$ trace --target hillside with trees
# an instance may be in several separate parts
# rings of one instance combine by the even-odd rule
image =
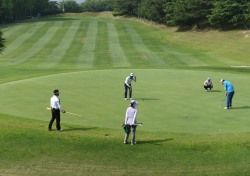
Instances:
[[[43,0],[0,0],[0,23],[5,23],[14,22],[26,19],[43,16],[52,15],[60,13],[73,13],[92,12],[113,11],[113,15],[127,15],[149,20],[159,23],[171,26],[196,26],[199,28],[214,27],[212,28],[231,29],[237,28],[250,29],[250,0],[209,0],[211,1],[203,0],[85,0],[84,2],[80,3],[74,0],[55,1]]]
[[[198,28],[215,27],[213,28],[230,29],[238,28],[249,29],[250,27],[250,0],[209,0],[211,1],[203,0],[116,0],[114,12],[115,15],[128,15],[135,16],[139,18],[150,20],[172,26],[178,26],[182,27],[189,26],[197,26]]]

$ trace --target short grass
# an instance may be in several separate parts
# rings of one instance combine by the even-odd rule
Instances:
[[[138,22],[121,18],[113,18],[109,13],[99,14],[95,17],[90,14],[71,14],[43,19],[36,21],[1,27],[6,39],[6,48],[0,57],[0,125],[0,136],[1,140],[0,149],[0,175],[140,175],[249,175],[250,154],[249,125],[250,121],[248,117],[250,106],[248,102],[249,68],[239,68],[230,66],[249,66],[249,38],[244,34],[248,31],[239,31],[221,32],[217,31],[199,32],[176,32],[174,28],[164,28],[147,23]],[[125,111],[129,103],[123,99],[123,83],[125,78],[131,71],[137,75],[138,80],[133,86],[135,99],[139,101],[138,111],[138,120],[144,123],[144,127],[138,127],[137,136],[137,146],[123,145],[123,130],[120,125],[124,118]],[[62,105],[67,111],[83,115],[81,117],[63,114],[61,126],[66,130],[61,133],[54,131],[48,133],[47,128],[51,113],[46,108],[54,88],[60,88]],[[233,109],[228,111],[222,110],[225,104],[223,87],[218,83],[221,78],[227,79],[234,84],[236,92],[233,102]],[[214,92],[205,92],[202,86],[204,81],[208,76],[214,80]]]

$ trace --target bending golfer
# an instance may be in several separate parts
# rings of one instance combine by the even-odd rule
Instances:
[[[221,79],[220,83],[221,81],[221,83],[224,87],[225,91],[225,95],[227,98],[226,103],[226,107],[223,109],[231,109],[232,107],[232,101],[234,94],[235,93],[234,88],[231,82],[227,81],[223,79]]]
[[[129,88],[129,96],[131,101],[132,99],[132,86],[131,82],[134,80],[136,83],[136,75],[135,77],[133,73],[129,73],[131,74],[127,77],[126,78],[124,84],[125,93],[124,91],[125,99],[125,100],[129,99],[127,97],[127,92]]]
[[[125,123],[124,121],[125,125],[125,133],[124,144],[127,144],[128,143],[128,139],[131,132],[131,128],[132,130],[132,134],[131,145],[132,145],[136,144],[135,140],[136,128],[137,127],[136,124],[137,109],[135,108],[138,104],[138,102],[134,100],[132,100],[130,104],[130,108],[129,106],[126,111]]]
[[[213,85],[211,78],[208,78],[204,83],[204,88],[207,92],[209,88],[211,92],[211,89],[212,91]]]
[[[52,116],[49,124],[48,129],[50,131],[52,130],[52,126],[55,119],[56,121],[56,125],[57,131],[63,131],[63,130],[60,125],[60,111],[64,113],[67,111],[64,111],[61,107],[59,97],[58,99],[59,93],[59,89],[58,91],[57,89],[53,91],[54,95],[52,96],[50,100],[50,104]]]

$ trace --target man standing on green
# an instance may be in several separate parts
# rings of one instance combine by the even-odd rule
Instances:
[[[221,79],[220,83],[221,81],[221,83],[224,87],[225,91],[225,95],[227,98],[226,103],[226,107],[223,109],[231,109],[232,107],[232,101],[234,94],[235,93],[234,88],[231,82],[227,81],[223,79]]]
[[[59,91],[60,90],[56,89],[52,92],[55,94],[51,97],[50,102],[50,104],[52,116],[50,121],[49,123],[48,130],[51,131],[52,129],[52,125],[54,121],[55,119],[56,121],[56,127],[58,132],[63,131],[63,130],[60,125],[60,112],[61,112],[65,113],[66,111],[61,108],[60,101],[58,97],[59,97]]]

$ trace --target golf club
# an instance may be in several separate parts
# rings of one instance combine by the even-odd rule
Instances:
[[[75,113],[69,112],[66,111],[65,113],[76,116],[83,116]],[[50,110],[52,109],[48,107],[45,109]]]
[[[135,124],[132,125],[139,126],[143,126],[143,123],[137,123]],[[126,124],[122,123],[121,127],[124,127],[125,125]]]

